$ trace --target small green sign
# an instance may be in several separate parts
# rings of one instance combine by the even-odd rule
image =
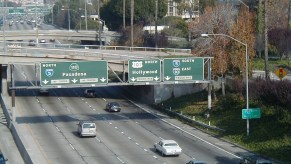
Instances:
[[[88,84],[106,84],[108,81],[108,65],[107,61],[76,61],[72,62],[42,62],[40,67],[40,71],[41,75],[40,84],[41,86],[56,85],[72,85],[79,84],[77,85]]]
[[[158,59],[143,59],[139,60],[129,60],[128,63],[128,77],[129,83],[148,82],[160,82],[161,80],[161,61]]]
[[[200,80],[204,80],[204,59],[202,58],[197,57],[195,58],[172,58],[164,59],[163,62],[164,77],[163,78],[165,82],[168,81],[187,81]]]
[[[261,116],[261,109],[259,108],[251,108],[247,109],[242,109],[242,119],[253,119],[260,118]]]

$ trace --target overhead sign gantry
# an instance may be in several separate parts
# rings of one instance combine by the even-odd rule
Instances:
[[[104,84],[108,83],[108,70],[107,61],[75,61],[73,62],[44,62],[40,63],[40,70],[41,74],[40,85],[43,86],[59,85],[90,84]]]
[[[154,82],[161,82],[161,61],[158,59],[147,59],[149,60],[144,59],[142,60],[129,60],[128,63],[128,77],[129,83],[136,83],[143,82],[147,83]]]

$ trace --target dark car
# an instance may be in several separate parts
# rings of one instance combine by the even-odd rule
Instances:
[[[115,102],[109,102],[108,104],[107,102],[106,109],[108,112],[120,112],[121,110],[121,105],[120,107],[119,103]]]
[[[268,160],[263,159],[254,155],[252,156],[251,154],[250,156],[246,156],[241,159],[240,164],[272,164],[272,162]]]
[[[28,45],[31,46],[35,46],[36,44],[34,40],[29,40],[29,41]]]
[[[95,92],[95,90],[91,89],[86,89],[84,92],[84,97],[89,98],[95,98],[97,96]]]
[[[40,94],[38,95],[48,96],[49,94],[49,90],[46,88],[40,88],[38,92]]]
[[[6,161],[8,161],[8,159],[4,157],[4,156],[0,151],[0,164],[6,164]]]
[[[203,161],[191,160],[185,164],[207,164],[207,163]]]

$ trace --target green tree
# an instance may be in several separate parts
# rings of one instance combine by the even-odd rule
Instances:
[[[123,1],[119,0],[112,0],[105,3],[104,4],[101,9],[100,12],[101,19],[105,20],[108,27],[113,30],[118,30],[122,27],[123,23],[122,24],[123,18]],[[154,20],[155,12],[155,0],[135,0],[134,3],[134,24],[138,23],[139,24],[145,25],[150,23],[150,22]],[[159,19],[165,16],[167,12],[167,0],[158,0],[158,17]],[[125,15],[126,25],[130,25],[130,0],[126,0]]]

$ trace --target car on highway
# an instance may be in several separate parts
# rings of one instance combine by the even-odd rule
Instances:
[[[89,120],[85,121],[79,121],[78,125],[77,123],[78,127],[77,131],[80,137],[89,136],[96,137],[96,124],[92,121]]]
[[[3,153],[0,151],[0,164],[6,164],[6,161],[8,161],[8,159],[4,157]]]
[[[41,39],[40,42],[41,43],[46,43],[46,40],[45,39]]]
[[[29,40],[29,41],[28,45],[31,46],[35,46],[36,45],[34,40]]]
[[[160,140],[159,142],[154,144],[154,149],[158,152],[160,152],[162,156],[166,156],[173,155],[178,156],[182,153],[182,149],[178,144],[176,141],[172,140]]]
[[[194,160],[190,160],[190,161],[185,164],[208,164],[204,161]]]
[[[46,88],[40,88],[38,92],[40,94],[38,95],[48,96],[49,94],[49,90]]]
[[[241,159],[240,163],[238,164],[272,164],[272,162],[268,160],[264,159],[262,159],[262,158],[255,155],[248,155],[250,156],[245,156],[242,158]]]
[[[97,97],[95,90],[91,89],[86,89],[84,92],[84,97],[89,98],[93,98]]]
[[[115,102],[108,102],[106,106],[106,110],[109,112],[120,112],[121,111],[121,107],[119,103]]]

